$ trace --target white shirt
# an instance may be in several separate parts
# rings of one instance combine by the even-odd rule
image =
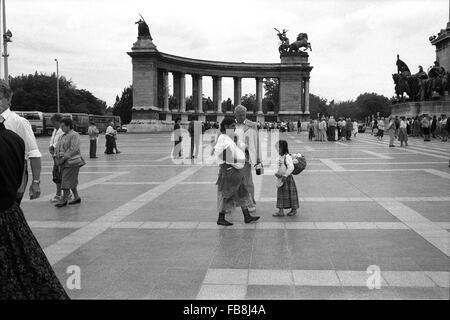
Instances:
[[[238,169],[243,169],[245,162],[245,153],[241,149],[237,147],[233,140],[226,134],[221,134],[218,138],[217,142],[214,148],[214,156],[218,163],[222,164],[225,162],[222,157],[223,151],[228,148],[232,152],[233,159],[227,159],[226,163],[229,164]],[[238,159],[236,163],[234,163],[234,159]]]
[[[22,138],[24,142],[25,146],[25,159],[34,158],[38,158],[42,157],[37,145],[36,139],[33,132],[32,128],[28,120],[18,115],[12,111],[8,108],[0,115],[5,119],[4,124],[6,128],[14,132]]]
[[[111,127],[113,126],[108,126],[106,130],[106,135],[112,135],[116,134],[116,131]]]
[[[61,128],[57,129],[55,128],[53,131],[49,146],[52,147],[56,148],[56,144],[57,144],[61,137],[64,133]]]
[[[402,120],[400,122],[399,128],[403,128],[406,129],[407,127],[406,122]]]
[[[279,157],[278,164],[278,173],[286,177],[288,177],[293,172],[294,168],[294,164],[291,155],[287,154],[283,156],[281,156]]]

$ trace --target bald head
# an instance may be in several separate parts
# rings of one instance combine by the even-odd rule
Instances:
[[[237,105],[234,110],[234,113],[237,123],[242,123],[244,122],[246,118],[247,108],[241,105]]]

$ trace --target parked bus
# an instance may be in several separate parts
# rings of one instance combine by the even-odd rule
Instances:
[[[73,122],[74,122],[74,130],[82,134],[86,134],[88,132],[89,122],[89,115],[85,113],[71,113]]]
[[[28,120],[32,127],[33,131],[35,135],[39,135],[44,133],[44,127],[45,129],[44,121],[44,117],[42,112],[38,111],[16,111],[14,110],[15,113],[24,118]]]
[[[110,122],[114,123],[115,128],[120,128],[121,126],[121,121],[120,116],[97,115],[96,115],[89,115],[89,122],[93,121],[100,132],[106,132],[107,127],[109,126]]]
[[[50,136],[52,135],[54,128],[54,127],[51,122],[51,117],[56,113],[44,113],[44,133]],[[61,114],[64,118],[68,118],[73,119],[72,116],[72,114],[68,113],[61,113]]]

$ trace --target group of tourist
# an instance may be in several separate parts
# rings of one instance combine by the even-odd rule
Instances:
[[[220,133],[213,149],[213,156],[219,164],[219,175],[217,181],[218,216],[217,225],[229,226],[233,224],[225,219],[225,215],[236,207],[240,207],[243,213],[245,223],[250,223],[259,219],[259,217],[251,216],[250,212],[256,211],[256,204],[252,173],[252,165],[257,170],[262,167],[258,135],[258,124],[246,119],[246,108],[239,104],[235,109],[235,118],[229,117],[224,118],[220,126]],[[297,189],[292,174],[294,168],[292,158],[289,154],[288,145],[285,140],[279,140],[276,144],[279,154],[275,176],[277,188],[277,202],[276,206],[279,210],[274,216],[284,216],[283,209],[290,209],[289,216],[295,215],[299,206]],[[243,137],[250,135],[255,143],[248,143]],[[236,140],[229,136],[230,130],[235,134]]]
[[[326,117],[324,116],[320,119],[310,120],[307,126],[308,137],[309,141],[319,141],[323,142],[328,141],[351,141],[352,136],[356,137],[358,130],[359,125],[358,125],[357,121],[350,118],[341,117],[337,120],[332,116]]]
[[[253,167],[256,171],[256,174],[261,173],[262,167],[261,154],[258,136],[259,124],[246,119],[247,110],[242,104],[235,107],[234,117],[226,117],[221,121],[217,138],[214,142],[211,158],[219,164],[219,172],[217,182],[217,206],[218,216],[217,225],[229,226],[233,224],[224,218],[236,207],[241,208],[245,223],[250,223],[258,220],[259,216],[252,216],[251,213],[256,211],[255,193],[252,175]],[[273,215],[279,217],[284,216],[284,209],[292,209],[287,215],[292,216],[296,214],[299,206],[297,189],[292,174],[294,169],[293,160],[289,153],[288,145],[285,140],[280,140],[275,144],[280,156],[276,164],[275,173],[277,190],[277,205],[278,211]],[[190,135],[191,147],[190,156],[192,160],[198,155],[199,150],[193,147],[198,146],[196,132],[205,129],[201,122],[190,121],[188,129]],[[182,157],[181,146],[182,139],[180,119],[176,119],[172,138],[174,142],[173,157]],[[246,137],[251,137],[252,142],[246,139]]]
[[[378,140],[382,140],[385,130],[388,130],[390,138],[389,146],[394,147],[394,141],[397,137],[402,146],[407,146],[408,136],[417,137],[423,137],[425,141],[431,141],[431,136],[435,139],[441,139],[442,142],[447,142],[450,129],[446,115],[442,113],[441,117],[434,116],[432,118],[428,115],[424,114],[413,118],[407,118],[403,116],[400,117],[396,116],[391,116],[386,119],[384,117],[374,118],[371,122],[370,127],[372,135],[376,135]]]

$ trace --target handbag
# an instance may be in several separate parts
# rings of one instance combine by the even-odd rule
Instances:
[[[67,160],[67,164],[71,167],[81,167],[85,165],[86,163],[84,159],[83,159],[81,155],[76,155],[74,156],[73,156]]]

